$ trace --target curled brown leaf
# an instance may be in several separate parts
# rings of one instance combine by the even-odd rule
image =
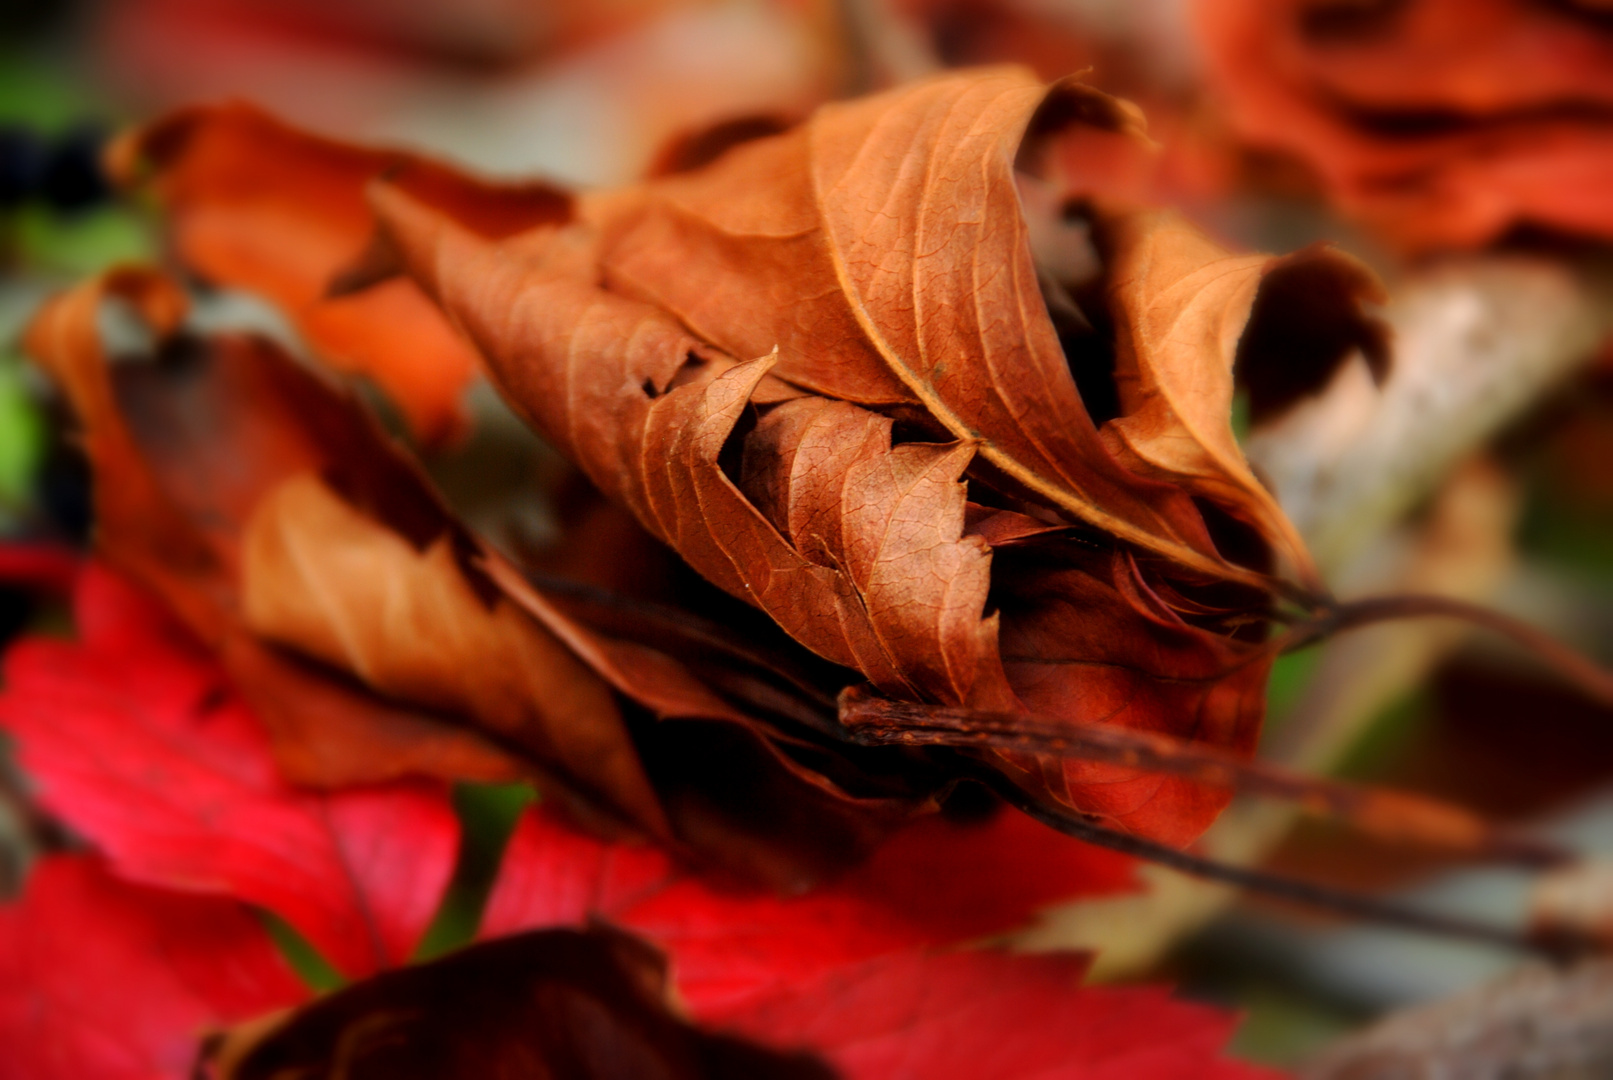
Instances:
[[[576,220],[493,242],[393,186],[372,193],[384,236],[412,275],[480,347],[495,381],[520,411],[707,579],[758,606],[795,639],[898,698],[997,709],[1036,707],[1057,715],[1172,731],[1247,751],[1259,726],[1266,662],[1248,633],[1264,614],[1266,577],[1218,550],[1195,495],[1242,519],[1312,582],[1305,549],[1244,462],[1231,433],[1232,359],[1270,259],[1231,257],[1172,218],[1110,214],[1105,320],[1124,325],[1113,345],[1122,414],[1099,426],[1087,411],[1049,312],[1016,182],[1016,164],[1034,165],[1041,144],[1072,124],[1132,133],[1135,113],[1075,82],[1043,85],[1016,69],[961,74],[823,110],[797,130],[741,144],[704,169],[578,200]],[[1003,760],[1025,784],[1066,805],[1180,841],[1197,834],[1223,800],[1177,780],[1112,774],[1106,766]],[[1039,552],[1017,572],[968,522],[976,498],[1033,525],[1008,532]],[[1368,274],[1338,274],[1340,308],[1371,292]],[[1141,550],[1146,569],[1103,553]]]

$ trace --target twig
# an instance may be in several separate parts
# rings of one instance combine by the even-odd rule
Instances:
[[[1539,954],[1562,964],[1583,955],[1584,944],[1536,938],[1524,932],[1484,922],[1433,913],[1366,896],[1255,869],[1235,866],[1181,851],[1164,844],[1106,828],[1066,810],[1048,806],[1019,790],[1005,777],[988,768],[978,777],[1011,805],[1056,830],[1089,843],[1161,865],[1193,877],[1231,885],[1309,907],[1387,926]]]
[[[1291,651],[1342,632],[1389,620],[1434,617],[1452,618],[1487,629],[1513,640],[1598,703],[1613,706],[1613,673],[1543,630],[1517,618],[1471,602],[1445,596],[1405,594],[1336,603],[1315,618],[1298,623],[1273,641],[1281,651]]]
[[[1033,714],[995,713],[893,701],[853,689],[841,695],[840,719],[853,741],[874,745],[920,745],[987,748],[1092,761],[1180,776],[1205,785],[1295,802],[1309,812],[1337,817],[1373,835],[1397,841],[1420,841],[1478,857],[1538,868],[1559,866],[1576,860],[1572,852],[1500,827],[1463,808],[1422,796],[1299,774],[1265,762],[1244,759],[1223,750],[1152,732],[1049,718]]]

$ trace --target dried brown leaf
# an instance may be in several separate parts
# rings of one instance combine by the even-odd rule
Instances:
[[[1356,308],[1359,299],[1384,299],[1369,269],[1336,249],[1319,246],[1285,258],[1227,253],[1173,211],[1118,214],[1101,222],[1110,265],[1105,289],[1115,320],[1117,347],[1115,378],[1122,415],[1104,424],[1101,434],[1114,456],[1136,472],[1178,485],[1217,504],[1255,528],[1281,552],[1292,572],[1311,587],[1320,583],[1304,542],[1268,490],[1251,471],[1231,427],[1235,391],[1233,366],[1257,296],[1268,275],[1302,271],[1311,285],[1311,304],[1338,307],[1334,320],[1359,324],[1359,336],[1370,336],[1373,323]],[[1288,354],[1278,362],[1300,367],[1305,359]],[[1319,321],[1327,312],[1311,312]]]
[[[1065,126],[1132,132],[1135,112],[1071,81],[1046,88],[1022,71],[964,73],[821,111],[801,129],[740,144],[705,169],[579,200],[576,221],[492,242],[406,192],[383,184],[372,195],[385,236],[414,277],[477,343],[508,399],[705,578],[759,607],[796,640],[898,698],[992,709],[1036,708],[1054,715],[1173,731],[1246,751],[1258,729],[1267,659],[1248,630],[1264,613],[1262,595],[1232,584],[1190,600],[1212,582],[1265,583],[1263,576],[1220,553],[1192,497],[1226,504],[1309,576],[1304,548],[1245,464],[1231,434],[1232,358],[1269,258],[1235,259],[1167,217],[1117,219],[1109,293],[1119,335],[1123,415],[1101,434],[1086,411],[1047,309],[1015,178]],[[1029,787],[1064,804],[1181,841],[1197,833],[1225,799],[1186,782],[1021,757],[1008,767]],[[970,531],[967,502],[975,486],[1021,524],[990,532],[1004,543],[1040,543],[1039,569],[1005,585],[984,531]],[[1146,551],[1147,573],[1102,554],[1117,542]],[[1074,539],[1096,525],[1114,539]]]
[[[1260,723],[1268,652],[1259,645],[1278,584],[1267,572],[1273,550],[1306,590],[1316,578],[1298,536],[1245,463],[1231,431],[1232,366],[1247,338],[1268,367],[1292,342],[1248,329],[1268,283],[1304,280],[1339,341],[1370,338],[1360,306],[1375,286],[1360,266],[1324,250],[1282,259],[1231,256],[1169,215],[1129,212],[1120,201],[1146,147],[1138,110],[1069,79],[1047,86],[1020,68],[954,73],[873,97],[829,105],[795,129],[733,131],[679,172],[620,190],[577,196],[563,213],[522,218],[530,202],[477,204],[478,184],[420,164],[370,183],[379,233],[335,283],[360,299],[399,267],[475,345],[505,397],[613,500],[708,581],[759,608],[793,640],[898,699],[1142,727],[1247,752]],[[1021,755],[991,758],[1041,797],[1181,841],[1211,818],[1223,797],[1174,780]],[[490,565],[509,597],[620,693],[666,718],[710,690],[668,683],[568,629],[542,596]],[[304,170],[349,202],[367,152],[282,137],[268,204],[293,214]],[[380,627],[367,647],[305,619],[281,628],[285,639],[400,687],[419,674]],[[143,143],[181,216],[235,197],[149,135]],[[1055,250],[1081,230],[1040,227],[1065,199],[1084,200],[1105,251],[1098,281],[1058,280],[1096,262]],[[418,534],[334,481],[335,493],[425,554],[437,533]],[[177,123],[198,146],[230,136],[232,120],[196,118]],[[270,250],[277,241],[240,214],[230,219]],[[705,701],[693,710],[723,724],[734,720]],[[333,181],[329,155],[348,163]]]
[[[481,730],[590,788],[605,801],[658,835],[669,832],[661,808],[644,774],[608,685],[552,635],[501,596],[487,602],[462,570],[447,532],[420,551],[397,533],[358,512],[311,473],[290,477],[263,496],[241,529],[241,607],[244,627],[266,641],[280,643],[350,673],[384,696],[430,710],[473,717]]]

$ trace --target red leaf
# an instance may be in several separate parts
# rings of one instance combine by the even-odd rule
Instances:
[[[1265,1072],[1215,1058],[1234,1022],[1215,1010],[1170,1000],[1163,990],[1082,989],[1085,958],[1070,956],[1013,957],[991,952],[933,952],[936,945],[978,938],[1023,923],[1041,906],[1066,896],[1116,891],[1127,883],[1126,861],[1059,836],[1019,814],[1002,814],[985,825],[960,825],[935,819],[905,831],[839,884],[796,899],[725,893],[675,870],[666,855],[648,847],[604,844],[570,832],[544,813],[529,813],[513,838],[483,926],[488,936],[602,916],[645,937],[669,954],[678,992],[697,1019],[782,1048],[808,1048],[825,1056],[850,1078],[951,1077],[1256,1077]]]
[[[918,820],[878,850],[869,861],[841,882],[839,888],[902,914],[932,942],[964,941],[1025,924],[1039,909],[1059,901],[1125,892],[1135,888],[1132,859],[1068,838],[1019,813],[1002,812],[983,825],[957,825],[935,817]]]
[[[1172,1000],[1159,988],[1081,988],[1085,960],[1069,955],[1015,956],[989,951],[934,953],[914,951],[832,970],[812,980],[794,980],[722,1017],[725,1025],[741,1034],[781,1046],[810,1045],[852,1080],[887,1080],[1010,1077],[1020,1080],[1252,1080],[1277,1074],[1238,1062],[1215,1059],[1235,1024],[1234,1018],[1211,1008]]]
[[[923,946],[969,940],[1025,924],[1039,908],[1064,898],[1119,892],[1130,885],[1129,860],[1061,836],[1021,815],[1005,813],[982,825],[958,825],[935,819],[913,825],[877,851],[869,862],[834,885],[795,899],[722,891],[678,871],[664,853],[644,846],[607,844],[569,831],[550,816],[533,811],[524,818],[510,844],[500,880],[485,912],[484,935],[495,936],[534,927],[581,923],[596,914],[643,935],[672,954],[678,992],[699,1017],[720,1016],[757,995],[873,957]]]
[[[153,602],[92,564],[84,573],[78,596],[82,642],[21,641],[7,657],[0,723],[18,739],[22,767],[39,785],[43,806],[105,851],[119,873],[134,880],[195,892],[226,895],[265,907],[290,922],[341,969],[354,976],[404,962],[435,910],[451,873],[457,846],[457,824],[441,785],[402,783],[325,794],[293,790],[276,774],[267,738],[211,660],[203,655]]]
[[[304,1000],[308,995],[282,960],[259,923],[244,906],[232,900],[182,895],[129,884],[110,875],[95,856],[50,857],[36,867],[21,902],[0,911],[0,1080],[163,1080],[188,1075],[201,1033]]]
[[[38,1046],[72,1046],[52,1075],[179,1076],[202,1029],[299,999],[255,924],[228,941],[216,914],[162,925],[179,937],[173,961],[158,930],[138,934],[126,928],[119,897],[246,918],[236,900],[259,903],[283,915],[350,972],[400,963],[440,894],[452,849],[453,825],[441,796],[399,785],[330,797],[297,793],[275,778],[265,739],[212,664],[144,597],[92,563],[78,588],[83,644],[29,641],[13,650],[0,718],[19,735],[24,765],[42,783],[45,803],[106,849],[119,872],[173,887],[224,893],[232,902],[160,892],[115,882],[97,869],[99,893],[83,900],[72,921],[146,941],[179,972],[171,976],[131,945],[92,977],[78,940],[37,933],[34,900],[64,872],[48,862],[23,908],[0,923],[20,1004],[0,997],[0,1024]],[[979,1076],[1092,1077],[1254,1076],[1254,1070],[1213,1060],[1231,1022],[1212,1010],[1168,1000],[1162,992],[1081,989],[1082,959],[931,950],[1015,926],[1051,900],[1124,888],[1129,861],[1076,843],[1014,813],[969,826],[932,818],[907,831],[835,886],[795,899],[725,892],[680,870],[657,848],[605,843],[567,830],[547,814],[531,813],[513,838],[485,924],[488,935],[606,917],[668,951],[680,995],[698,1021],[785,1048],[810,1047],[852,1078]],[[92,985],[114,986],[152,1011],[85,1022],[78,1007],[48,1010],[67,1019],[61,1036],[35,1038],[40,990],[63,1002]],[[153,1045],[143,1072],[102,1069],[95,1037]],[[41,977],[30,966],[57,957],[56,974]],[[192,993],[175,1000],[163,980]]]

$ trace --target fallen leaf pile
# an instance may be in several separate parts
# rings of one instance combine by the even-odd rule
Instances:
[[[730,125],[667,174],[623,190],[572,194],[541,184],[491,184],[413,155],[348,147],[295,132],[244,105],[186,110],[123,139],[113,168],[165,204],[181,269],[209,284],[252,289],[283,306],[314,355],[310,362],[251,332],[196,332],[178,276],[147,267],[114,268],[47,303],[25,345],[66,399],[92,473],[96,559],[78,580],[78,644],[30,640],[11,650],[0,714],[43,808],[89,847],[51,857],[0,929],[19,968],[0,1013],[40,1056],[27,1076],[80,1075],[108,1053],[107,1075],[171,1076],[201,1035],[304,1000],[247,915],[269,911],[355,984],[281,1020],[259,1019],[205,1045],[216,1076],[443,1074],[529,1059],[563,1075],[1244,1076],[1213,1059],[1225,1022],[1152,991],[1080,991],[1084,960],[956,950],[1023,924],[1045,903],[1128,887],[1127,863],[1009,812],[961,825],[982,784],[1050,813],[1180,846],[1204,831],[1230,795],[1197,777],[1014,742],[862,746],[870,701],[940,707],[1046,725],[1111,725],[1247,757],[1259,731],[1278,609],[1322,595],[1304,544],[1238,450],[1230,420],[1240,376],[1259,415],[1285,411],[1358,349],[1382,372],[1385,332],[1362,307],[1380,296],[1367,269],[1325,246],[1281,258],[1229,254],[1174,214],[1128,202],[1127,184],[1150,152],[1136,109],[1082,85],[1004,68],[957,74],[822,109],[800,126]],[[461,524],[414,455],[333,372],[370,378],[428,446],[463,432],[462,392],[477,370],[586,477],[613,540],[599,551],[576,519],[556,558],[501,553]],[[449,783],[529,780],[546,800],[515,831],[474,949],[407,968],[455,873],[457,832]],[[150,1012],[126,1024],[113,997],[83,997],[98,949],[126,958]],[[221,988],[189,981],[190,951],[164,945],[182,908],[217,934]],[[86,940],[36,929],[78,905],[117,911]],[[600,580],[554,578],[544,561],[616,567]],[[665,569],[658,588],[619,587],[638,561]]]
[[[412,318],[426,319],[425,296],[475,346],[500,392],[605,493],[707,580],[760,609],[795,642],[892,698],[1128,725],[1247,752],[1259,727],[1269,652],[1260,645],[1280,573],[1316,585],[1302,542],[1244,461],[1230,430],[1234,360],[1254,370],[1288,367],[1261,405],[1277,411],[1316,386],[1354,346],[1382,360],[1382,331],[1360,308],[1378,288],[1364,267],[1327,248],[1280,259],[1229,255],[1176,216],[1119,202],[1112,169],[1069,170],[1058,141],[1096,133],[1146,154],[1136,111],[1073,81],[1046,87],[1019,69],[986,69],[825,108],[796,129],[736,145],[708,166],[627,189],[560,200],[549,189],[488,189],[399,155],[366,157],[288,132],[239,107],[187,112],[129,138],[117,153],[124,176],[148,176],[172,212],[180,258],[216,282],[256,286],[261,267],[284,267],[297,283],[282,292],[360,306],[380,295],[407,297]],[[253,632],[351,674],[390,698],[463,709],[455,695],[396,681],[427,677],[399,642],[337,625],[378,609],[322,537],[360,528],[313,483],[278,492],[246,525],[244,615]],[[1226,799],[1187,781],[1021,753],[986,751],[983,757],[1033,796],[1177,844],[1200,833]],[[357,172],[368,161],[373,215],[340,217],[347,232],[378,231],[332,283],[330,260],[299,265],[298,229],[262,224],[361,196]],[[546,751],[547,761],[655,832],[667,829],[603,727],[593,747]],[[1060,215],[1090,218],[1103,272],[1060,280],[1060,259],[1033,259],[1034,237],[1061,227]],[[275,185],[265,196],[255,181],[260,144],[273,147]],[[447,548],[414,572],[396,543],[396,574],[448,571]],[[1301,325],[1269,297],[1305,296]],[[1051,211],[1026,214],[1049,200],[1021,194],[1050,184]],[[541,618],[542,600],[517,589],[528,612]],[[576,654],[609,682],[606,665]]]
[[[1521,225],[1606,239],[1613,237],[1613,211],[1605,194],[1613,177],[1613,142],[1608,122],[1613,102],[1613,38],[1604,4],[1575,2],[1539,3],[1528,0],[1411,0],[1362,4],[1312,0],[1201,0],[1196,25],[1212,77],[1241,136],[1258,145],[1290,152],[1313,167],[1342,210],[1369,221],[1392,246],[1414,249],[1479,247]]]
[[[1578,961],[1613,934],[1609,868],[1520,822],[1325,771],[1390,692],[1458,639],[1441,631],[1354,651],[1330,638],[1389,620],[1448,619],[1497,635],[1590,700],[1613,703],[1613,673],[1451,579],[1451,522],[1410,505],[1456,458],[1487,440],[1480,571],[1500,573],[1516,487],[1531,507],[1518,543],[1561,631],[1576,611],[1585,501],[1528,478],[1535,446],[1581,407],[1543,398],[1600,331],[1598,242],[1611,240],[1613,26],[1604,0],[1203,0],[1181,21],[1154,5],[1063,5],[1017,0],[789,0],[739,5],[676,0],[392,6],[137,0],[90,22],[149,120],[111,139],[73,134],[98,200],[78,221],[0,196],[0,276],[18,275],[31,313],[0,373],[0,412],[29,426],[0,455],[0,1080],[353,1080],[474,1076],[800,1080],[1253,1080],[1274,1075],[1224,1056],[1238,1018],[1155,986],[1090,985],[1157,959],[1245,892],[1379,927]],[[1605,963],[1520,980],[1339,1042],[1314,1075],[1483,1058],[1598,1063]],[[1383,844],[1541,873],[1528,919],[1470,918],[1273,849],[1296,815],[1324,818]],[[1190,994],[1238,997],[1257,1011],[1236,1052],[1278,1060],[1344,1015],[1331,969],[1272,1025],[1264,988],[1285,984],[1255,930],[1170,954]],[[184,105],[227,83],[330,130],[420,133],[505,175],[304,130],[244,100]],[[5,131],[0,171],[40,191],[59,137]],[[1366,263],[1316,238],[1348,219],[1372,232],[1396,302]],[[46,265],[92,275],[48,296],[29,287]],[[531,161],[583,183],[517,175]],[[1268,698],[1286,715],[1262,745]]]

